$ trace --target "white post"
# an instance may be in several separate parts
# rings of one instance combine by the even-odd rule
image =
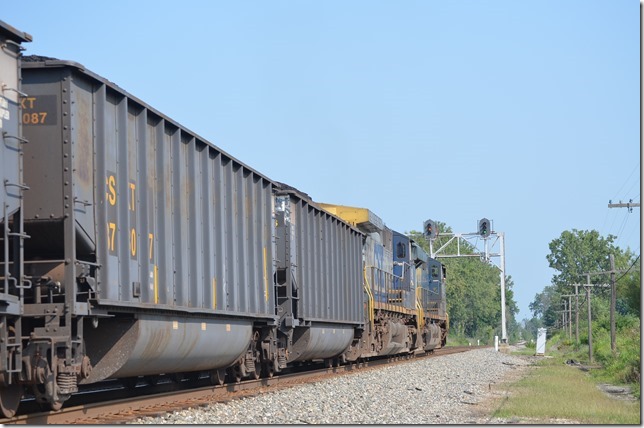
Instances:
[[[535,355],[540,356],[541,356],[545,355],[546,339],[546,337],[547,329],[543,328],[539,328],[537,333],[538,335],[537,340],[536,351]]]
[[[495,351],[498,352],[499,346],[499,338],[500,337],[496,336],[495,335],[494,342]]]
[[[505,268],[504,245],[504,232],[500,232],[499,235],[500,240],[501,276],[501,299],[502,335],[502,343],[507,344],[506,319],[506,314],[505,291]]]

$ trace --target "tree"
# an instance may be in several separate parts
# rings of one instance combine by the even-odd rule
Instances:
[[[539,328],[543,327],[543,323],[541,319],[536,317],[529,319],[523,319],[521,325],[521,331],[524,339],[527,341],[533,340],[536,341],[537,336]]]
[[[552,285],[545,287],[543,291],[535,295],[535,299],[529,306],[535,317],[540,317],[546,327],[554,326],[559,317],[557,311],[561,311],[562,295],[573,293],[572,283],[587,283],[586,273],[599,272],[610,269],[609,255],[614,255],[616,268],[623,269],[633,264],[633,255],[628,248],[625,252],[614,244],[616,237],[610,234],[605,239],[596,230],[582,231],[574,229],[570,231],[565,231],[557,238],[550,242],[549,246],[551,253],[546,256],[549,266],[557,271],[552,280]],[[618,282],[618,297],[622,308],[630,308],[639,314],[639,271],[626,276]],[[596,288],[592,290],[593,300],[593,305],[598,304],[600,309],[607,305],[595,303],[595,299],[607,299],[609,295],[609,290],[604,288]],[[609,282],[609,276],[591,276],[591,282]],[[593,309],[593,318],[600,315]]]
[[[605,271],[610,269],[609,260],[609,255],[613,253],[617,268],[626,266],[630,257],[630,251],[624,252],[613,244],[616,238],[613,234],[604,239],[596,230],[584,231],[574,229],[570,231],[564,231],[559,238],[553,240],[549,245],[551,253],[546,256],[549,266],[559,272],[552,277],[552,282],[560,294],[568,294],[570,290],[570,284],[588,282],[584,273]]]
[[[557,305],[561,302],[561,294],[556,291],[556,287],[552,285],[544,287],[542,293],[537,293],[534,301],[529,304],[529,308],[532,312],[534,317],[541,319],[543,325],[549,326],[553,326],[556,322],[558,318],[558,314],[555,312],[559,309]]]

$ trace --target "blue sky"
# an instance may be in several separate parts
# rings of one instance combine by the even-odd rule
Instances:
[[[609,199],[640,201],[640,2],[632,0],[580,1],[245,1],[127,1],[94,2],[78,1],[9,2],[3,5],[1,19],[34,37],[25,52],[76,61],[111,81],[269,177],[301,189],[316,201],[366,207],[381,217],[389,227],[399,231],[421,230],[424,219],[441,220],[458,232],[474,232],[479,218],[492,218],[495,230],[505,232],[506,272],[513,277],[520,319],[530,316],[528,305],[556,273],[547,264],[548,244],[566,229],[597,230],[603,235],[615,234],[618,246],[640,253],[640,211],[607,207]]]

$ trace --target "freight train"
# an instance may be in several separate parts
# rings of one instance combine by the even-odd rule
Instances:
[[[161,375],[182,376],[208,375],[215,384],[247,378],[269,377],[292,366],[314,362],[336,365],[368,358],[429,352],[445,344],[448,331],[445,292],[445,268],[410,238],[389,228],[369,209],[314,202],[307,194],[263,175],[104,78],[75,62],[21,55],[22,45],[32,37],[0,21],[2,97],[0,107],[3,143],[0,150],[3,179],[0,260],[0,411],[7,417],[14,415],[22,397],[31,394],[43,408],[58,409],[82,385],[118,378],[126,385],[143,378],[152,383]]]

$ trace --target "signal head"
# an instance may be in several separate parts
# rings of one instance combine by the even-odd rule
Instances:
[[[491,222],[487,218],[483,218],[479,220],[478,225],[478,232],[481,237],[486,238],[490,236],[491,230]]]
[[[433,220],[426,220],[423,225],[423,233],[425,237],[429,239],[433,239],[437,237],[438,235],[438,228],[436,224]]]

